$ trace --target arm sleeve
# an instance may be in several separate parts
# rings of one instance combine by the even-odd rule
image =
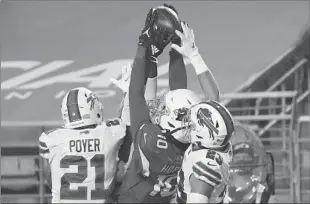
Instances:
[[[220,184],[221,184],[222,181],[221,166],[219,165],[213,160],[206,158],[203,160],[201,160],[194,163],[192,167],[193,175],[198,179],[207,183],[211,186],[214,187]]]
[[[185,66],[183,58],[183,56],[173,49],[169,52],[170,57],[169,64],[169,86],[170,90],[183,89],[187,89],[187,75]]]
[[[212,100],[219,101],[219,89],[216,81],[210,69],[208,68],[200,54],[197,54],[191,58],[191,63],[193,66],[195,70],[202,89],[207,100]]]
[[[158,76],[157,69],[157,63],[152,61],[148,61],[147,65],[149,69],[149,73],[147,83],[146,81],[145,94],[145,99],[148,100],[152,100],[156,98],[157,90],[157,74]]]
[[[140,127],[143,122],[150,122],[149,114],[149,110],[144,96],[144,86],[146,79],[148,76],[148,71],[146,65],[146,48],[141,46],[138,46],[138,48],[136,56],[133,63],[133,67],[131,75],[131,79],[129,89],[129,99],[130,115],[131,131],[134,138],[136,134]]]

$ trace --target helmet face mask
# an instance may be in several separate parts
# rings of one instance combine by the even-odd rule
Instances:
[[[92,92],[85,88],[81,87],[73,89],[67,93],[63,99],[62,104],[61,110],[62,116],[64,123],[64,127],[69,129],[80,128],[92,125],[100,125],[103,120],[103,106],[96,95]]]

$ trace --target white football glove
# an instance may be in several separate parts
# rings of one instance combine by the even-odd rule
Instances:
[[[195,41],[194,32],[192,28],[190,28],[188,24],[187,24],[183,21],[181,24],[183,31],[183,33],[177,30],[174,32],[180,37],[181,41],[181,46],[175,45],[177,44],[172,44],[171,47],[172,48],[174,49],[185,57],[189,59],[190,61],[192,58],[192,57],[198,54],[198,49],[196,45],[195,46]]]
[[[123,91],[123,93],[127,93],[129,90],[130,79],[131,75],[132,67],[132,63],[128,63],[122,67],[122,74],[120,79],[118,80],[114,78],[110,78],[110,81]]]

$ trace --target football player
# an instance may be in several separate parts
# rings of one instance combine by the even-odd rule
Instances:
[[[76,88],[69,91],[63,99],[61,110],[64,123],[64,127],[42,134],[39,139],[39,146],[40,154],[43,158],[45,176],[48,180],[52,193],[52,203],[99,203],[110,202],[110,195],[114,187],[118,161],[117,160],[118,154],[126,133],[126,125],[119,119],[109,120],[103,123],[103,106],[99,101],[95,94],[86,88]]]
[[[193,105],[201,101],[201,99],[190,91],[183,89],[187,87],[187,78],[182,55],[173,49],[170,52],[169,75],[169,82],[170,90],[176,90],[169,92],[164,98],[164,102],[154,106],[160,110],[155,110],[155,114],[160,116],[158,120],[153,122],[159,124],[161,131],[157,129],[151,130],[149,123],[144,130],[138,130],[141,132],[152,132],[147,137],[151,139],[149,143],[143,145],[143,148],[152,150],[154,147],[156,152],[156,146],[152,142],[160,144],[158,139],[163,139],[167,137],[169,141],[172,137],[174,143],[180,142],[184,144],[189,142],[187,137],[184,137],[182,123],[182,119],[186,113],[187,109]],[[144,187],[143,183],[131,190],[131,192],[120,196],[118,201],[121,202],[169,202],[176,189],[176,171],[173,171],[168,177],[162,173],[157,176],[157,182],[153,188],[157,190],[150,193],[150,189]],[[194,60],[192,62],[196,71],[201,84],[205,86],[211,83],[212,88],[208,87],[203,89],[211,99],[218,100],[219,92],[213,76],[201,58],[198,62]],[[132,175],[137,173],[136,167],[131,170],[134,172],[127,172],[128,177],[133,181],[127,182],[126,177],[123,182],[123,188],[128,189],[132,185],[127,184],[127,188],[125,183],[138,183],[142,176],[134,177]],[[188,50],[187,55],[194,51],[196,57],[199,56],[197,48],[193,49],[188,49],[185,46],[193,46],[188,43],[182,46],[180,37],[172,40],[173,44],[181,46],[181,49],[186,49]],[[154,157],[149,153],[147,157],[150,163],[156,164],[156,162],[160,163],[164,163],[164,160],[158,162],[157,157],[164,156],[170,151],[162,151],[162,154],[158,154]],[[180,169],[180,163],[179,161],[175,163],[175,169]],[[134,160],[140,160],[139,154],[135,154]],[[156,137],[157,134],[165,137],[161,138]],[[146,59],[146,67],[149,68],[149,67]],[[149,195],[142,193],[143,192],[149,192]],[[188,26],[186,32],[190,32]],[[179,144],[181,146],[186,147],[186,145]],[[142,110],[134,109],[139,112]],[[153,88],[148,90],[157,90]],[[208,80],[207,84],[204,80]],[[157,96],[154,92],[153,96]],[[148,121],[151,119],[147,119],[144,121]],[[135,197],[129,199],[127,197]],[[183,41],[188,40],[184,38]],[[184,27],[185,23],[181,26]],[[194,40],[192,37],[190,40]],[[152,178],[150,175],[148,178]],[[147,174],[143,176],[146,177]]]
[[[271,153],[265,151],[263,144],[255,133],[250,128],[245,125],[240,123],[236,123],[235,128],[236,129],[234,138],[232,139],[233,155],[230,172],[230,178],[228,186],[228,191],[224,201],[224,203],[276,203],[277,199],[275,192],[274,165],[273,157]]]
[[[172,48],[169,53],[170,57],[169,64],[169,86],[170,90],[183,89],[187,89],[187,76],[183,56],[189,59],[195,70],[206,100],[212,100],[219,101],[219,90],[215,79],[211,71],[207,66],[198,51],[195,41],[193,30],[185,22],[181,22],[181,30],[184,32],[175,31],[177,36],[172,39]],[[149,69],[149,76],[147,79],[145,89],[145,97],[151,109],[151,116],[158,115],[155,117],[150,118],[158,121],[161,115],[159,110],[154,110],[162,106],[161,101],[156,95],[157,89],[157,60],[158,52],[156,55],[152,55],[146,59],[146,65]],[[122,76],[120,80],[117,80],[111,77],[111,81],[123,91],[124,97],[123,102],[120,109],[121,115],[120,117],[125,121],[127,125],[130,125],[129,102],[128,92],[131,72],[133,64],[129,63],[122,68]],[[176,9],[170,5],[164,4],[164,6],[170,8],[177,13]],[[172,130],[175,129],[170,126],[165,126],[164,128]],[[161,49],[158,53],[162,53]]]
[[[192,144],[185,153],[182,168],[179,173],[178,182],[177,203],[218,203],[222,202],[226,192],[226,189],[229,177],[229,166],[232,155],[230,139],[234,132],[234,125],[231,114],[229,112],[223,105],[215,101],[207,101],[194,106],[189,110],[188,117],[185,119],[191,139]]]
[[[163,48],[159,49],[152,44],[147,51],[146,65],[149,71],[149,75],[145,83],[145,99],[149,102],[157,99],[157,76],[158,72],[157,67],[158,62],[157,57],[163,52]],[[169,86],[170,90],[183,89],[187,89],[187,78],[183,56],[175,50],[171,49],[169,53],[170,58],[169,61]],[[122,77],[118,80],[111,78],[111,80],[115,85],[121,89],[124,95],[123,99],[123,103],[121,104],[120,111],[121,118],[129,125],[130,124],[129,99],[128,95],[130,79],[132,68],[132,63],[129,63],[122,67]],[[164,7],[173,11],[176,15],[178,14],[176,10],[173,6],[166,4],[163,6],[158,7]],[[180,45],[181,41],[179,37],[175,37],[170,40],[176,45]]]
[[[163,48],[159,49],[152,44],[147,51],[146,65],[149,70],[149,74],[147,79],[145,83],[145,98],[150,108],[151,119],[156,118],[152,115],[159,115],[157,108],[162,105],[162,101],[157,96],[157,77],[158,73],[157,66],[158,62],[157,57],[163,52]],[[172,48],[169,53],[170,58],[169,63],[169,86],[170,90],[183,89],[187,89],[187,78],[185,66],[183,56]],[[123,100],[120,106],[120,111],[119,116],[126,124],[128,129],[130,125],[129,98],[128,94],[132,68],[132,63],[129,63],[122,67],[122,74],[119,80],[111,78],[112,83],[113,83],[122,90],[123,94]],[[133,146],[126,148],[121,149],[125,151],[121,153],[124,161],[128,161],[125,165],[125,169],[127,169],[129,163],[128,159],[130,159],[132,154]],[[160,7],[167,7],[165,8],[170,9],[177,14],[178,14],[176,10],[172,5],[165,4]],[[176,37],[170,40],[175,44],[180,45],[180,38]],[[127,149],[131,150],[129,156]],[[129,142],[125,143],[128,147]]]
[[[200,97],[188,90],[184,89],[179,89],[171,91],[165,95],[163,111],[167,114],[166,120],[160,120],[167,125],[174,126],[174,131],[165,130],[162,124],[158,125],[151,123],[149,115],[149,110],[144,95],[144,87],[146,79],[149,75],[149,66],[147,66],[148,55],[148,51],[152,45],[157,47],[161,52],[172,39],[174,32],[168,33],[164,33],[159,26],[162,22],[173,24],[178,21],[178,17],[174,10],[166,7],[158,7],[151,9],[147,17],[146,23],[139,39],[137,55],[134,60],[131,76],[129,90],[130,126],[133,137],[134,145],[134,151],[130,164],[118,193],[118,202],[139,203],[151,202],[156,203],[168,203],[176,191],[177,177],[177,173],[181,166],[183,153],[188,146],[188,140],[181,134],[174,134],[182,131],[181,124],[181,118],[185,108],[189,108],[193,104],[195,104],[201,101]],[[168,23],[165,19],[169,19]]]
[[[192,144],[185,153],[184,159],[181,170],[178,177],[178,193],[176,198],[178,203],[194,203],[221,202],[225,196],[229,173],[229,164],[232,154],[230,142],[230,138],[233,133],[234,129],[233,121],[229,112],[224,106],[218,103],[219,99],[219,90],[216,82],[210,70],[205,63],[198,51],[195,41],[193,29],[183,21],[181,24],[183,32],[175,31],[181,40],[181,46],[173,44],[171,47],[188,59],[194,67],[204,93],[208,102],[194,106],[189,111],[190,117],[186,118],[184,122],[187,122],[186,128],[190,130],[191,140]]]

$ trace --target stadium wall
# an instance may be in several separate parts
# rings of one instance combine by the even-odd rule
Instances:
[[[293,158],[294,171],[287,175],[292,178],[294,185],[293,192],[294,198],[286,197],[288,193],[283,193],[286,195],[282,200],[283,202],[292,201],[292,198],[295,202],[310,203],[310,161],[310,149],[309,145],[310,139],[310,126],[309,122],[302,125],[298,126],[297,120],[305,116],[309,117],[310,113],[310,68],[309,64],[310,58],[310,24],[309,24],[298,40],[293,46],[280,56],[271,64],[262,71],[251,76],[243,85],[238,88],[235,92],[255,92],[278,91],[297,91],[297,103],[295,111],[293,135],[288,135],[290,140],[293,140],[294,148],[289,151],[294,151]],[[237,107],[257,107],[257,102],[261,99],[251,100],[240,100],[233,99],[224,102],[228,108]],[[267,100],[261,100],[258,106],[281,106],[282,100],[274,101],[274,105]],[[281,137],[283,132],[265,134],[262,138]],[[274,143],[264,142],[265,145],[269,146],[269,149],[275,149],[279,148]],[[281,124],[276,124],[274,128],[281,128]],[[283,186],[289,186],[286,184],[282,185],[283,182],[275,181]],[[281,171],[284,168],[275,168]],[[295,138],[296,134],[300,139]],[[277,86],[275,82],[280,82]],[[291,184],[289,188],[293,188]],[[277,172],[281,174],[282,172]]]
[[[234,91],[237,92],[249,92],[264,91],[268,88],[278,79],[291,69],[296,63],[298,61],[303,58],[307,59],[309,63],[310,57],[309,45],[310,43],[310,22],[309,24],[298,40],[295,45],[290,48],[264,69],[261,71],[252,75],[247,81]],[[225,101],[226,106],[232,106],[238,101],[234,100]],[[309,107],[307,104],[303,104],[303,110],[304,114],[309,113]],[[302,83],[303,86],[307,86],[307,78],[310,77],[305,74],[304,80]]]

